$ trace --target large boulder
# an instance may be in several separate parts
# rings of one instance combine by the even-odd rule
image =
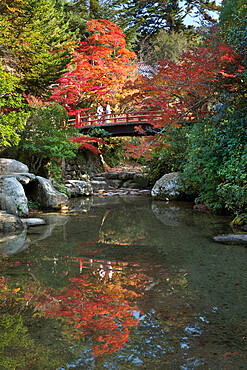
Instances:
[[[57,209],[61,208],[61,206],[68,203],[68,198],[66,194],[58,192],[54,187],[51,181],[45,178],[38,176],[36,176],[36,180],[37,179],[39,184],[38,189],[37,198],[35,199],[38,203],[39,201],[40,206],[46,208]]]
[[[151,191],[151,194],[154,199],[161,200],[169,201],[174,200],[179,200],[183,198],[184,197],[183,184],[181,178],[181,174],[179,173],[169,173],[171,174],[166,174],[164,175],[156,182]]]
[[[29,211],[28,208],[28,201],[24,191],[23,187],[19,181],[14,177],[2,177],[0,183],[0,208],[8,213],[13,214],[20,217],[27,216]]]
[[[3,173],[28,173],[29,171],[28,167],[24,164],[14,159],[4,158],[0,158],[0,174]]]

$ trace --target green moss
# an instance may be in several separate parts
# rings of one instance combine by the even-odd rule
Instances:
[[[247,224],[247,215],[246,213],[242,213],[244,214],[237,215],[233,220],[231,224],[233,225],[231,226],[244,226],[242,225]]]

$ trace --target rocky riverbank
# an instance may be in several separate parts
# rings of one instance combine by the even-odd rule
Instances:
[[[62,186],[63,192],[57,191],[50,180],[30,173],[28,168],[25,164],[13,159],[0,158],[0,208],[2,212],[0,216],[0,230],[11,230],[23,228],[29,223],[22,223],[22,218],[27,218],[29,215],[29,208],[31,204],[38,205],[39,209],[48,210],[56,210],[68,208],[69,198],[84,197],[89,197],[93,195],[118,195],[120,196],[127,195],[150,194],[148,177],[141,173],[134,171],[118,171],[106,172],[96,175],[91,178],[87,175],[80,174],[80,180],[76,179],[65,179]]]
[[[51,180],[29,173],[28,167],[24,164],[16,160],[0,158],[0,232],[4,233],[25,231],[27,227],[45,225],[44,219],[30,218],[30,205],[34,204],[38,205],[39,210],[52,210],[66,212],[74,212],[72,199],[82,197],[81,207],[86,209],[91,204],[90,197],[95,196],[103,197],[112,196],[117,196],[122,197],[127,196],[150,195],[153,199],[166,201],[183,200],[185,196],[183,189],[183,183],[179,173],[166,174],[151,187],[149,181],[148,176],[140,171],[127,168],[123,171],[119,168],[112,171],[103,172],[92,176],[91,178],[87,175],[80,174],[80,180],[72,179],[65,179],[62,187],[64,192],[60,192],[55,189]],[[235,241],[241,241],[246,242],[246,235],[231,234],[228,236],[218,236],[213,239],[218,242]]]

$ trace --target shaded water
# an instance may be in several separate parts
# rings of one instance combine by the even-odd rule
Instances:
[[[193,211],[191,204],[154,202],[148,197],[135,197],[117,198],[112,197],[87,200],[75,200],[70,214],[57,214],[51,213],[42,215],[49,225],[29,229],[24,247],[14,249],[2,243],[2,256],[0,280],[0,369],[155,369],[247,369],[246,332],[247,282],[246,263],[247,249],[241,245],[214,243],[212,235],[231,232],[228,219],[210,214]]]

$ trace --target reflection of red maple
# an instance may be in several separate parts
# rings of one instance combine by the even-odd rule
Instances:
[[[31,299],[37,311],[44,313],[47,318],[62,318],[68,326],[69,334],[77,338],[81,335],[90,335],[93,342],[92,348],[94,356],[100,356],[104,354],[110,354],[118,350],[124,346],[129,337],[129,328],[137,325],[138,321],[133,316],[133,308],[130,307],[126,300],[121,287],[111,284],[105,285],[97,279],[92,282],[89,276],[83,276],[85,277],[71,278],[69,288],[56,295],[53,291],[46,290],[38,297],[35,299],[31,288],[25,299]]]

